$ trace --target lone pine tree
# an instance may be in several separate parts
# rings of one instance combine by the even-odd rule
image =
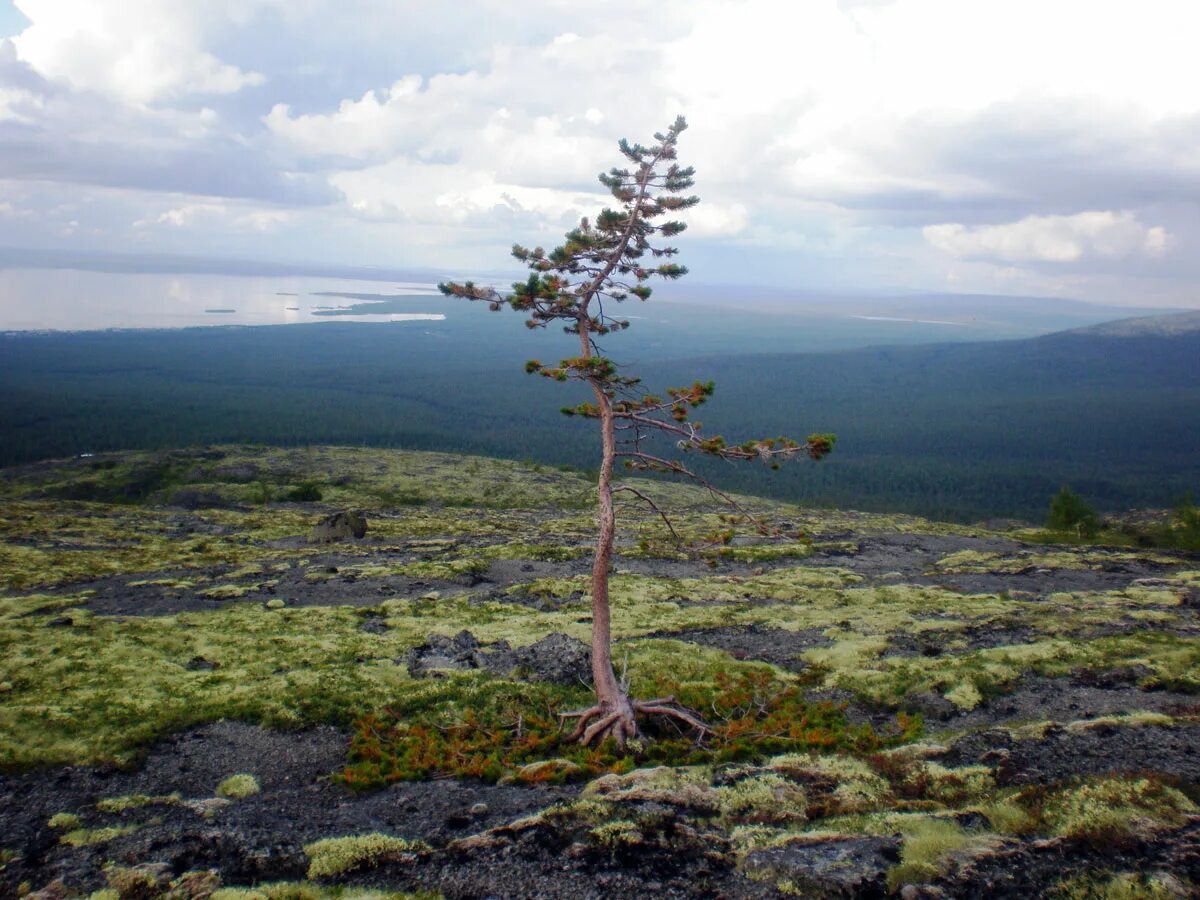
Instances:
[[[506,306],[528,315],[527,324],[532,330],[557,322],[578,339],[579,354],[549,366],[533,359],[526,364],[527,372],[560,381],[579,381],[590,387],[594,401],[563,409],[563,413],[597,421],[602,449],[597,488],[598,534],[591,579],[592,625],[592,664],[597,703],[565,717],[579,719],[572,738],[591,745],[611,736],[619,747],[638,736],[637,714],[669,716],[703,733],[708,728],[699,718],[675,705],[672,697],[635,701],[615,675],[611,654],[609,579],[615,532],[614,494],[623,492],[652,507],[671,528],[670,520],[650,497],[631,484],[613,484],[614,465],[619,459],[627,469],[677,474],[698,481],[736,507],[735,502],[669,453],[652,452],[651,437],[668,437],[678,449],[728,460],[759,460],[776,467],[781,461],[805,456],[819,461],[833,449],[834,435],[814,434],[802,442],[780,437],[729,444],[720,436],[702,436],[700,423],[691,420],[692,411],[712,396],[714,383],[698,381],[687,387],[667,389],[666,397],[639,392],[640,379],[626,375],[602,351],[596,340],[629,327],[629,321],[612,315],[615,306],[632,298],[645,302],[651,295],[650,278],[678,279],[688,271],[671,260],[679,251],[658,242],[684,232],[685,223],[661,218],[696,205],[700,199],[683,193],[693,186],[694,169],[677,164],[677,141],[687,124],[681,116],[650,146],[618,142],[625,165],[598,176],[621,206],[603,210],[592,224],[586,219],[565,236],[565,243],[548,252],[515,245],[511,253],[532,271],[526,281],[516,283],[508,296],[471,282],[439,284],[439,289],[448,296],[486,302],[494,312]]]

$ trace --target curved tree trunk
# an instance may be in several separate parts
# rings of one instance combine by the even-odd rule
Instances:
[[[603,384],[593,381],[592,386],[599,411],[602,441],[602,457],[597,486],[598,535],[591,579],[592,611],[592,668],[597,701],[591,708],[563,715],[579,719],[570,740],[580,739],[584,744],[599,743],[611,736],[619,747],[638,737],[637,713],[652,714],[673,718],[702,733],[709,729],[704,723],[689,713],[673,706],[674,697],[667,697],[644,701],[631,701],[624,686],[616,678],[612,663],[609,576],[615,537],[615,513],[613,501],[613,473],[616,451],[613,408]],[[581,319],[580,324],[581,355],[585,360],[593,357],[591,342]]]
[[[600,715],[600,722],[612,722],[596,734],[601,737],[610,733],[619,744],[636,737],[637,731],[634,709],[623,687],[616,678],[611,655],[611,627],[609,597],[609,577],[615,533],[615,513],[613,503],[612,482],[615,453],[615,441],[611,403],[598,385],[595,392],[599,403],[603,450],[597,489],[598,513],[598,535],[591,579],[592,611],[592,668]]]

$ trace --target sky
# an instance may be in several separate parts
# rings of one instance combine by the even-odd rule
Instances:
[[[1200,307],[1200,52],[1200,4],[1168,0],[607,0],[457,0],[453,3],[358,0],[0,0],[0,246],[85,253],[170,254],[339,265],[506,271],[511,243],[552,246],[582,215],[594,216],[607,200],[595,174],[620,162],[614,145],[620,137],[647,142],[682,112],[691,125],[680,141],[680,161],[696,166],[700,198],[677,245],[694,278],[712,284],[780,285],[809,290],[994,293],[1068,297],[1124,305]]]

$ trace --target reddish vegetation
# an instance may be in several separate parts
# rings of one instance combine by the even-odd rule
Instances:
[[[576,767],[538,768],[520,777],[525,780],[556,780],[625,771],[647,764],[683,765],[760,759],[778,753],[812,751],[869,752],[915,739],[921,733],[921,720],[901,713],[889,733],[879,733],[867,725],[850,725],[843,706],[827,702],[811,703],[803,700],[804,685],[781,682],[765,669],[732,676],[719,672],[714,686],[683,686],[664,676],[657,680],[656,690],[675,696],[681,708],[704,708],[712,721],[700,743],[663,718],[651,741],[637,748],[608,739],[593,746],[582,745],[561,730],[561,713],[579,692],[549,685],[487,684],[464,689],[463,694],[418,708],[397,706],[386,715],[366,715],[357,721],[348,764],[341,778],[350,787],[373,787],[397,781],[441,777],[468,777],[492,781],[516,773],[524,766],[551,759],[564,759]]]

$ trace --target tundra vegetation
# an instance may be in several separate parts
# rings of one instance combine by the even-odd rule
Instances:
[[[710,726],[701,740],[666,717],[644,721],[650,742],[580,746],[559,721],[593,696],[586,656],[537,656],[548,634],[584,653],[590,633],[594,485],[580,473],[481,458],[348,448],[219,448],[114,454],[5,469],[0,486],[0,895],[19,896],[62,882],[49,896],[266,898],[384,895],[652,894],[686,896],[881,895],[913,885],[948,896],[1181,897],[1197,891],[1200,712],[1200,560],[1188,550],[1097,545],[1045,531],[998,532],[907,517],[809,509],[738,496],[749,512],[807,536],[745,533],[684,559],[654,511],[633,506],[617,521],[611,582],[613,657],[635,696],[672,695]],[[685,540],[702,543],[727,513],[703,488],[643,478],[625,480],[667,511]],[[336,544],[309,544],[311,524],[341,508],[365,511],[367,537]],[[158,487],[129,499],[148,472],[171,473]],[[322,500],[286,500],[293,488],[311,482]],[[79,499],[81,483],[121,502]]]

